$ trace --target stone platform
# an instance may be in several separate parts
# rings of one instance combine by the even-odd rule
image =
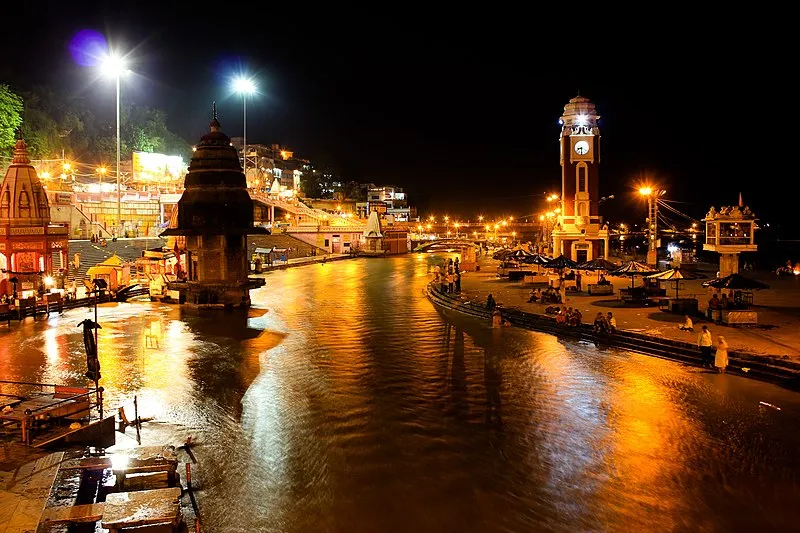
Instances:
[[[637,307],[623,304],[618,298],[618,289],[630,287],[630,279],[606,276],[614,286],[615,295],[589,296],[585,288],[598,278],[593,274],[582,276],[583,292],[568,292],[566,303],[557,305],[580,309],[584,323],[591,323],[598,312],[612,312],[620,329],[672,340],[695,343],[701,325],[708,325],[715,339],[719,335],[725,336],[731,351],[763,360],[779,360],[782,364],[800,365],[800,343],[797,336],[800,331],[800,276],[779,277],[770,272],[747,272],[746,276],[769,284],[771,289],[754,292],[754,308],[759,314],[759,326],[735,327],[715,324],[703,319],[694,320],[695,329],[693,333],[679,330],[684,320],[683,316],[660,311],[657,306]],[[545,308],[554,304],[536,304],[527,302],[533,284],[522,282],[512,282],[496,276],[496,269],[499,262],[483,256],[480,261],[481,271],[463,274],[461,282],[462,296],[484,302],[487,295],[492,293],[496,301],[504,307],[513,307],[531,313],[544,314]],[[681,281],[680,297],[697,297],[700,312],[705,314],[712,290],[701,287],[703,280]],[[674,295],[674,290],[669,282],[667,292],[668,297]],[[705,272],[711,278],[715,273]]]

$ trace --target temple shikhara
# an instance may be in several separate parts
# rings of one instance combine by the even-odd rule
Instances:
[[[14,296],[14,292],[33,292],[39,289],[45,277],[54,273],[53,254],[60,258],[55,270],[62,269],[65,274],[68,267],[68,228],[63,225],[50,225],[50,209],[47,197],[35,169],[31,164],[25,142],[20,138],[16,143],[13,159],[0,186],[0,294]]]
[[[175,246],[184,258],[182,267],[184,274],[175,282],[170,283],[170,289],[179,291],[181,302],[198,305],[230,307],[250,305],[249,290],[264,284],[262,279],[248,279],[247,234],[268,233],[265,229],[254,227],[254,209],[236,149],[231,144],[230,138],[221,131],[215,107],[209,133],[203,136],[194,153],[185,180],[185,190],[174,211],[169,228],[161,235],[177,237]]]

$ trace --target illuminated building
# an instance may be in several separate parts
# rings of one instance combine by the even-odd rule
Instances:
[[[68,226],[50,224],[50,210],[47,197],[35,169],[31,164],[25,142],[21,139],[16,142],[13,159],[0,186],[0,290],[10,295],[14,287],[8,282],[12,277],[18,280],[18,290],[37,290],[43,276],[53,272],[53,254],[57,252],[60,264],[56,267],[66,270],[68,266]]]
[[[718,212],[713,206],[703,220],[706,224],[704,250],[720,253],[719,276],[724,277],[739,272],[739,254],[745,252],[754,252],[758,249],[754,239],[755,232],[758,228],[755,216],[748,207],[742,205],[740,200],[740,206],[722,206]]]
[[[583,262],[599,257],[608,258],[608,227],[604,226],[598,212],[599,189],[600,131],[597,123],[600,117],[596,113],[595,106],[588,98],[577,96],[569,101],[560,120],[562,127],[560,138],[560,162],[562,169],[562,182],[561,211],[558,215],[556,225],[552,232],[554,255],[563,254],[574,261]]]
[[[186,279],[170,283],[170,289],[179,291],[182,302],[199,305],[230,306],[250,306],[249,290],[263,284],[263,280],[248,280],[247,234],[269,233],[253,226],[253,202],[247,190],[246,181],[237,152],[226,135],[221,132],[215,108],[210,126],[210,132],[203,137],[193,153],[188,173],[185,178],[185,189],[174,212],[169,228],[161,235],[178,237],[177,246],[185,256]]]

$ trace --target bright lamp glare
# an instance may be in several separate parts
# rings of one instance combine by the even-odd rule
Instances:
[[[104,74],[110,77],[116,77],[130,72],[123,57],[110,55],[103,59],[102,67]]]
[[[238,78],[234,80],[233,86],[235,91],[239,93],[250,94],[255,92],[255,85],[251,79],[245,78]]]

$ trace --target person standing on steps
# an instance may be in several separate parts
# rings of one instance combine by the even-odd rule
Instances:
[[[728,345],[726,341],[724,336],[718,336],[718,340],[717,347],[714,360],[714,365],[718,370],[719,372],[724,374],[727,367],[729,363],[728,354]]]
[[[713,344],[711,333],[706,325],[703,325],[700,333],[698,336],[698,344],[701,354],[701,362],[703,367],[712,367],[714,360],[711,353]]]

